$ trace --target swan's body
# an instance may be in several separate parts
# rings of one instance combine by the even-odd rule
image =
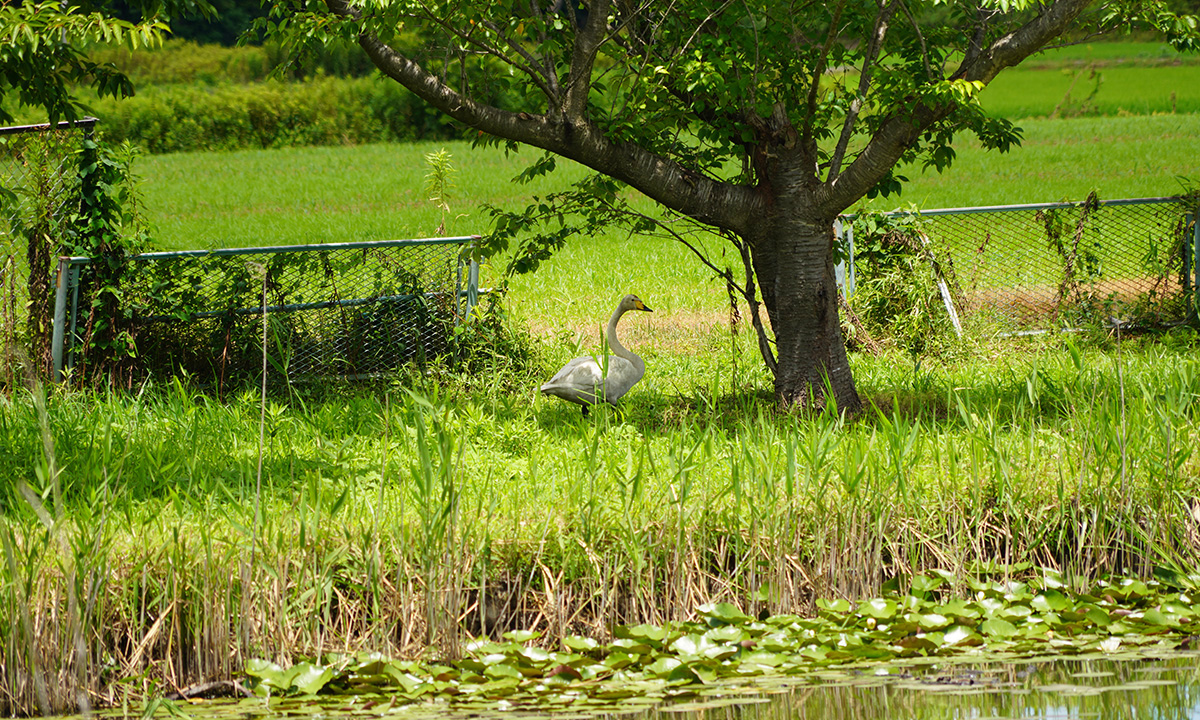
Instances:
[[[581,405],[583,414],[587,414],[588,406],[600,402],[613,404],[644,376],[645,366],[641,358],[624,347],[617,338],[616,327],[621,317],[630,310],[653,311],[634,295],[626,295],[612,315],[606,330],[606,339],[609,349],[615,354],[598,358],[591,356],[577,357],[565,365],[552,379],[541,386],[541,392]]]

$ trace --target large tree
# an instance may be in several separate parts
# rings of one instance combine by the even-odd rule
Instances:
[[[757,317],[755,282],[774,337],[770,343],[763,323],[760,348],[774,375],[778,403],[822,406],[831,400],[851,411],[860,406],[839,325],[833,225],[837,216],[869,193],[893,191],[900,180],[893,171],[902,162],[921,161],[942,170],[954,159],[950,143],[955,132],[971,132],[987,147],[1005,149],[1020,138],[1010,123],[984,115],[976,97],[1000,72],[1059,39],[1144,22],[1168,28],[1181,48],[1193,42],[1195,21],[1174,16],[1153,0],[673,0],[324,0],[324,9],[293,0],[277,0],[270,28],[294,42],[340,34],[354,38],[382,72],[451,117],[481,134],[546,150],[549,157],[530,172],[539,172],[562,155],[599,173],[582,192],[557,196],[558,202],[613,209],[616,183],[632,186],[672,212],[728,238],[738,249],[750,281],[740,286]],[[507,216],[495,234],[502,238],[522,224]],[[553,215],[560,208],[541,204],[541,215]],[[564,235],[548,233],[550,246]],[[537,219],[533,208],[521,218]]]

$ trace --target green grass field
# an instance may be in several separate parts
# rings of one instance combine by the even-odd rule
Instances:
[[[1132,39],[1127,41],[1086,42],[1049,48],[1028,58],[1020,67],[1034,69],[1059,69],[1065,66],[1076,66],[1094,63],[1107,66],[1117,64],[1128,66],[1151,67],[1166,65],[1200,64],[1200,57],[1178,52],[1167,43],[1158,41]]]
[[[1114,116],[1144,115],[1166,113],[1194,113],[1200,110],[1200,61],[1194,56],[1178,53],[1163,43],[1144,42],[1110,43],[1084,44],[1053,49],[1033,56],[1017,67],[1008,69],[994,80],[981,96],[983,105],[991,114],[1016,119],[1033,117]]]
[[[1025,131],[1022,146],[1004,154],[979,150],[975,143],[965,142],[955,147],[958,154],[955,164],[942,175],[912,167],[907,174],[913,182],[903,190],[902,200],[923,209],[1081,200],[1094,189],[1105,199],[1169,196],[1179,194],[1200,180],[1200,165],[1189,158],[1200,148],[1200,114],[1104,118],[1082,118],[1066,120],[1026,120],[1016,123]],[[889,209],[897,203],[887,198],[872,202],[874,209]]]
[[[557,173],[526,187],[510,182],[523,166],[539,156],[529,150],[507,158],[501,149],[471,149],[466,143],[330,147],[143,156],[137,164],[159,243],[166,250],[426,237],[439,225],[438,211],[424,198],[425,154],[446,146],[457,170],[448,233],[471,234],[487,231],[483,204],[519,208],[531,195],[544,194],[584,175],[583,168],[562,162]],[[1195,158],[1200,150],[1200,113],[1141,117],[1024,120],[1018,123],[1025,133],[1022,146],[1004,154],[983,150],[966,138],[956,146],[957,160],[943,175],[913,167],[899,171],[910,179],[900,197],[879,198],[868,205],[876,210],[911,205],[923,209],[1079,200],[1095,189],[1106,199],[1165,196],[1181,192],[1181,179],[1200,180]]]
[[[1119,117],[1167,113],[1194,113],[1200,111],[1200,65],[1144,67],[1106,66],[1097,63],[1084,66],[1048,70],[1016,68],[1000,75],[981,95],[981,102],[988,113],[1013,118],[1049,116],[1114,116]]]

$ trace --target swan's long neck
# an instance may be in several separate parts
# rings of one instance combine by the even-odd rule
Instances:
[[[617,336],[616,331],[617,326],[626,309],[622,307],[618,307],[614,312],[607,326],[606,333],[607,344],[614,355],[618,356],[630,361],[640,371],[644,371],[644,363],[641,358],[624,347],[620,342]]]

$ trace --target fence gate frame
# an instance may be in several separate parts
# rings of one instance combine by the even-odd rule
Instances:
[[[1192,196],[1167,196],[1161,197],[1100,200],[1097,207],[1110,207],[1178,204],[1184,208],[1183,251],[1181,275],[1183,293],[1191,295],[1188,312],[1188,320],[1195,323],[1200,317],[1200,221],[1200,199]],[[885,217],[908,217],[933,218],[957,215],[1017,212],[1036,212],[1050,210],[1080,208],[1087,201],[1062,201],[1049,203],[1037,203],[915,210],[897,210],[879,213]],[[856,292],[855,244],[853,224],[859,215],[851,213],[839,216],[834,223],[835,240],[841,244],[845,257],[835,265],[836,281],[844,298],[849,299]],[[930,268],[937,280],[947,312],[958,331],[960,326],[957,312],[943,280],[935,268]],[[1193,202],[1189,209],[1183,203]],[[1043,332],[1034,330],[1017,333]]]
[[[369,250],[384,248],[413,248],[456,244],[464,247],[458,254],[454,279],[455,326],[470,316],[479,301],[479,262],[469,255],[470,246],[482,238],[478,235],[414,239],[232,248],[145,253],[134,257],[131,261],[154,262],[171,262],[224,257],[317,252]],[[78,331],[80,311],[80,291],[82,270],[92,263],[93,257],[61,256],[58,263],[53,322],[52,355],[53,368],[52,377],[55,382],[62,382],[75,363],[76,350],[83,340]],[[359,307],[386,300],[405,299],[398,296],[376,296],[361,298],[346,298],[266,306],[267,315],[333,308]],[[230,310],[192,312],[184,322],[191,322],[226,313]],[[262,315],[264,309],[260,306],[233,308],[232,313],[239,315]],[[437,293],[424,293],[424,297],[433,297]],[[353,379],[359,376],[342,376]]]

